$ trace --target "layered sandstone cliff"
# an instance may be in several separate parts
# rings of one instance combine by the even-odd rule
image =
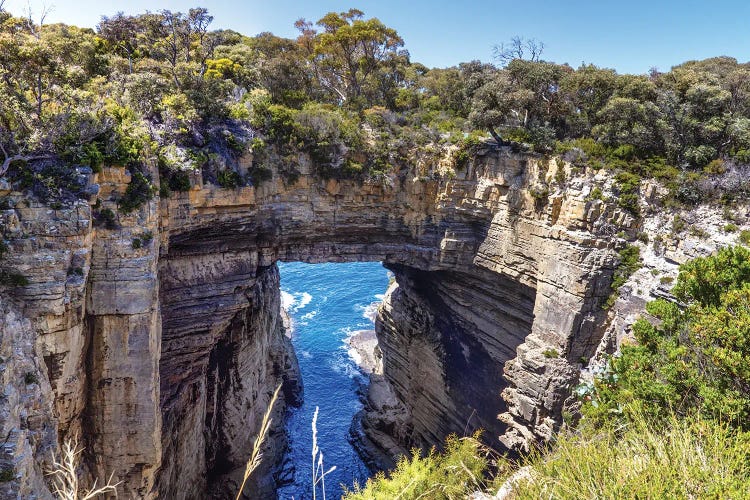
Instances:
[[[28,321],[51,387],[38,396],[54,400],[54,412],[46,412],[45,426],[59,425],[59,440],[79,436],[87,450],[88,473],[102,478],[113,470],[126,497],[194,498],[234,492],[270,394],[283,381],[288,404],[299,398],[294,356],[280,326],[277,261],[383,261],[397,276],[377,321],[383,359],[383,384],[378,385],[389,397],[374,399],[362,427],[374,444],[393,452],[412,446],[438,444],[446,434],[484,427],[488,442],[519,446],[530,440],[547,437],[560,425],[563,406],[579,376],[580,359],[593,355],[603,333],[602,300],[607,297],[618,243],[608,229],[615,222],[627,229],[633,220],[600,200],[586,201],[592,182],[583,175],[571,178],[571,165],[490,147],[457,173],[440,163],[423,165],[366,183],[315,179],[306,158],[300,158],[301,176],[292,183],[275,176],[259,186],[228,190],[204,184],[195,174],[191,191],[154,199],[130,215],[118,213],[113,225],[93,224],[96,214],[115,206],[130,177],[123,168],[107,168],[89,181],[99,185],[99,196],[55,210],[11,192],[12,208],[2,211],[4,236],[11,242],[8,264],[27,275],[31,285],[11,291],[22,321]],[[269,442],[266,467],[255,487],[270,491],[274,459],[283,450],[284,438],[280,425]],[[275,422],[281,424],[284,405],[277,406]],[[3,336],[14,335],[15,328],[3,324]]]

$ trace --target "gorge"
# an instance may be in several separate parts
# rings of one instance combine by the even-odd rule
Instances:
[[[15,487],[43,498],[42,468],[57,436],[84,439],[86,464],[95,478],[114,473],[127,497],[191,498],[198,491],[224,498],[237,489],[261,417],[276,384],[283,383],[284,403],[274,407],[274,422],[283,423],[284,405],[299,403],[297,360],[281,328],[278,261],[327,262],[382,261],[396,276],[377,318],[386,394],[369,398],[361,423],[363,438],[383,465],[409,447],[439,445],[446,434],[482,428],[492,446],[518,447],[554,432],[578,376],[581,358],[592,357],[603,334],[603,308],[616,259],[614,240],[602,231],[613,221],[627,216],[600,200],[586,201],[589,184],[573,180],[546,199],[535,198],[533,187],[571,165],[491,146],[484,149],[462,170],[449,176],[438,161],[369,183],[317,178],[307,170],[291,184],[276,176],[258,186],[227,189],[203,184],[199,175],[193,176],[191,191],[164,199],[155,198],[130,215],[120,214],[115,227],[97,224],[94,211],[112,207],[131,179],[126,170],[114,166],[91,176],[103,205],[94,208],[84,201],[57,211],[5,189],[15,205],[0,212],[4,226],[17,234],[8,257],[31,283],[14,291],[12,301],[3,293],[4,328],[27,332],[24,336],[3,334],[4,352],[24,348],[26,357],[5,357],[5,373],[34,373],[40,383],[21,384],[19,404],[3,419],[17,470],[24,472]],[[286,439],[278,423],[268,440],[263,465],[251,488],[266,495],[274,489],[273,474]],[[132,245],[146,231],[154,237],[144,245]]]
[[[21,16],[0,2],[0,499],[90,498],[86,488],[106,484],[104,493],[135,499],[317,498],[306,472],[314,435],[336,472],[334,496],[359,481],[344,500],[603,498],[744,498],[750,487],[750,64],[725,55],[632,75],[586,62],[577,67],[542,59],[545,42],[518,36],[496,46],[491,60],[456,61],[440,44],[468,44],[485,20],[496,37],[495,8],[510,26],[531,26],[557,38],[559,57],[582,60],[564,47],[578,39],[586,61],[614,56],[602,43],[620,28],[629,64],[645,64],[632,22],[613,22],[604,9],[541,9],[533,15],[493,4],[372,6],[414,36],[425,36],[430,54],[449,67],[432,68],[413,60],[399,31],[355,8],[307,19],[320,5],[306,2],[286,24],[293,37],[255,32],[258,10],[222,2],[215,16],[203,8],[121,12],[76,26],[66,23],[85,10],[71,0],[57,23],[28,6]],[[311,266],[378,269],[377,280],[336,272],[330,289],[361,295],[355,305],[381,303],[349,342],[370,370],[365,385],[328,365],[309,334],[327,330],[327,348],[353,368],[342,343],[343,327],[361,327],[359,310],[338,325],[321,321],[295,338],[288,316],[289,292],[301,293],[290,314],[321,304],[300,285],[315,280],[283,273]],[[684,33],[720,41],[701,16]],[[561,19],[585,21],[583,14],[600,17],[572,36]],[[654,9],[630,9],[649,26],[674,27],[676,22],[654,24]],[[266,2],[263,7],[290,15],[286,7]],[[444,16],[449,22],[432,24],[427,14]],[[673,57],[691,52],[681,42]]]

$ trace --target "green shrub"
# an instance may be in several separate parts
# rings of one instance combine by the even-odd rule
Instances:
[[[587,202],[595,200],[603,200],[603,194],[602,190],[598,187],[595,187],[585,199],[586,203]]]
[[[113,210],[106,208],[95,213],[95,221],[96,225],[103,226],[108,229],[117,229],[117,223],[116,216]]]
[[[639,199],[640,176],[626,171],[622,171],[617,173],[615,177],[616,185],[619,191],[618,202],[618,206],[628,211],[636,216],[640,216]]]
[[[687,226],[686,222],[678,215],[674,215],[672,223],[672,234],[678,234],[684,231]]]
[[[750,245],[750,230],[742,230],[740,233],[739,239],[742,244],[746,245]]]
[[[14,480],[16,476],[15,468],[11,467],[4,467],[0,472],[0,483],[8,482]]]
[[[544,208],[548,201],[549,193],[549,188],[545,185],[540,186],[535,186],[529,189],[529,193],[534,200],[536,210],[540,210]]]
[[[481,146],[482,142],[481,138],[475,135],[470,135],[460,141],[459,140],[458,148],[453,156],[454,166],[457,170],[461,170],[465,168],[472,157],[476,155],[478,148]]]
[[[556,349],[552,348],[551,349],[547,349],[543,351],[543,355],[545,358],[552,359],[559,358],[559,353]]]
[[[179,192],[185,192],[191,190],[191,185],[190,176],[188,172],[184,170],[175,170],[170,173],[168,181],[168,186],[169,190]]]
[[[579,431],[561,432],[549,450],[534,452],[518,464],[528,466],[529,473],[516,480],[509,498],[516,500],[556,499],[561,500],[600,499],[618,499],[744,498],[750,489],[750,434],[733,430],[725,425],[699,418],[681,419],[671,416],[664,425],[656,425],[640,415],[621,427],[612,425],[599,428],[584,425]],[[494,484],[500,484],[511,476],[519,467],[506,459],[501,459],[498,467],[502,473]]]
[[[253,186],[254,185],[260,185],[261,183],[272,179],[273,173],[271,169],[266,167],[259,166],[253,168],[250,173]],[[291,177],[289,182],[292,182]]]
[[[17,287],[21,287],[29,285],[29,280],[23,274],[16,272],[5,270],[0,269],[0,285],[4,286]]]
[[[721,249],[715,256],[695,259],[682,265],[672,293],[685,307],[661,299],[648,303],[647,310],[659,323],[640,318],[632,328],[638,344],[622,346],[620,356],[610,359],[611,372],[597,382],[594,398],[596,405],[589,409],[590,414],[603,421],[617,414],[630,419],[635,413],[656,419],[664,418],[674,412],[679,415],[702,414],[744,429],[750,429],[750,250],[740,246]]]
[[[729,233],[733,233],[737,231],[739,229],[737,225],[733,223],[729,223],[725,225],[724,224],[723,231]]]
[[[149,231],[145,231],[140,234],[140,238],[143,243],[144,246],[148,246],[153,240],[153,232]]]
[[[624,144],[617,147],[609,153],[612,157],[627,161],[633,160],[636,154],[635,147],[629,144]]]
[[[235,135],[230,132],[226,132],[225,137],[226,142],[229,149],[238,154],[242,154],[245,150],[245,143],[237,139]]]
[[[605,303],[603,308],[608,309],[614,304],[618,296],[618,289],[628,280],[631,275],[641,267],[640,254],[639,248],[635,246],[629,245],[619,252],[619,263],[615,268],[611,285],[612,292]]]
[[[150,231],[144,231],[135,237],[132,242],[132,249],[138,249],[143,247],[147,247],[153,240],[153,233]]]
[[[716,175],[724,174],[728,170],[723,160],[719,159],[715,159],[710,162],[704,167],[704,172],[709,174]]]
[[[39,384],[39,380],[36,374],[32,372],[26,372],[24,376],[24,383],[27,385],[35,384]]]
[[[556,183],[560,186],[564,186],[567,179],[565,170],[564,163],[558,161],[557,167],[554,178]]]
[[[380,471],[374,478],[368,479],[366,486],[361,488],[356,484],[353,491],[345,493],[344,500],[377,500],[397,498],[408,500],[424,499],[447,500],[464,497],[471,492],[480,489],[484,482],[484,474],[488,465],[486,454],[476,435],[470,438],[460,438],[448,436],[444,453],[437,453],[434,449],[423,458],[417,450],[410,458],[404,457],[400,460],[396,468],[387,475]]]
[[[230,169],[226,169],[219,172],[217,178],[219,185],[224,188],[229,189],[236,188],[242,185],[242,178],[239,173],[235,171]]]
[[[137,209],[153,198],[155,189],[146,175],[136,170],[131,177],[131,181],[128,185],[123,197],[118,201],[118,207],[123,213],[127,214]]]

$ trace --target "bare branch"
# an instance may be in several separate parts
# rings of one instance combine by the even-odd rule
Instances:
[[[102,495],[113,494],[117,497],[117,487],[121,482],[112,484],[113,475],[110,476],[105,485],[98,487],[96,479],[90,489],[81,491],[81,487],[78,476],[78,467],[79,455],[83,452],[83,448],[78,448],[76,441],[66,440],[62,447],[62,454],[59,459],[53,454],[52,460],[53,468],[47,473],[52,479],[54,492],[58,498],[69,500],[89,500]]]
[[[516,35],[508,42],[495,45],[493,49],[493,58],[499,62],[501,66],[505,66],[512,61],[517,59],[538,62],[545,47],[544,43],[535,39],[526,39]]]
[[[35,160],[52,158],[55,157],[51,155],[35,156],[13,155],[15,156],[6,157],[4,161],[0,167],[0,179],[4,176],[12,162],[20,160],[26,162]]]

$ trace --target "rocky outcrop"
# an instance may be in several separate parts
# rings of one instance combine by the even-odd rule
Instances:
[[[628,217],[604,202],[585,200],[592,182],[583,175],[571,178],[571,165],[500,149],[484,151],[457,173],[442,164],[423,165],[366,183],[316,179],[305,156],[300,158],[301,175],[291,183],[276,174],[259,186],[227,190],[205,184],[195,175],[191,191],[154,199],[133,213],[106,220],[130,180],[125,169],[107,168],[90,180],[100,186],[98,198],[55,211],[12,192],[13,207],[3,212],[3,232],[10,241],[9,265],[28,275],[31,285],[14,291],[14,299],[34,329],[36,347],[46,364],[61,438],[78,434],[85,438],[89,473],[101,477],[113,470],[126,497],[190,498],[234,491],[269,397],[278,383],[284,382],[286,403],[297,401],[295,361],[280,326],[277,261],[383,261],[396,275],[397,286],[392,287],[377,321],[383,364],[382,384],[361,426],[372,442],[392,453],[410,446],[437,445],[447,433],[482,427],[494,445],[498,434],[509,447],[549,435],[560,423],[563,404],[577,378],[580,358],[592,355],[602,335],[602,301],[608,294],[617,243],[605,229],[614,222],[627,227]],[[268,440],[263,480],[254,486],[266,493],[276,456],[284,447],[280,430]],[[274,422],[282,422],[283,404],[279,404]]]
[[[29,321],[24,319],[17,311],[0,296],[0,374],[3,391],[0,407],[0,469],[2,476],[0,483],[0,497],[10,499],[53,499],[43,479],[51,466],[51,455],[57,445],[57,422],[53,414],[51,391],[44,365],[38,357],[35,346],[35,333]]]

